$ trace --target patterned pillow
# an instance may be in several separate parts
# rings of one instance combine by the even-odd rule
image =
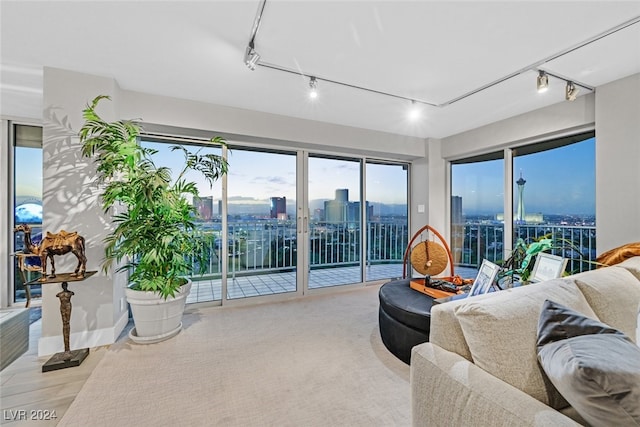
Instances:
[[[640,349],[623,333],[607,325],[547,299],[543,306],[538,325],[538,360],[551,382],[576,411],[592,426],[613,426],[640,425]]]

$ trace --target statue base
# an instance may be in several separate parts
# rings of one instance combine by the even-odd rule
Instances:
[[[68,282],[77,282],[82,281],[96,273],[96,271],[88,271],[82,276],[77,276],[72,273],[64,273],[60,274],[55,277],[47,277],[44,282],[36,279],[27,284],[40,283],[61,283],[62,291],[56,295],[60,301],[60,311],[62,319],[63,329],[63,336],[65,351],[54,354],[42,367],[42,372],[47,372],[67,368],[79,366],[89,353],[89,349],[87,348],[71,351],[69,343],[70,341],[70,325],[72,305],[71,298],[75,293],[68,290]]]
[[[60,352],[53,355],[42,367],[42,372],[47,372],[62,369],[79,366],[89,354],[89,348],[82,349],[66,352]]]

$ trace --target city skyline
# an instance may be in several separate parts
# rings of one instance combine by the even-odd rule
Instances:
[[[595,215],[595,138],[590,138],[581,142],[558,148],[521,156],[515,155],[513,162],[514,181],[522,175],[526,182],[523,195],[526,213]],[[493,215],[504,212],[504,159],[493,160],[452,165],[452,196],[462,196],[462,210],[465,215]],[[514,182],[513,191],[513,212],[517,213],[518,188]]]
[[[514,176],[522,174],[525,180],[524,200],[527,213],[595,215],[595,137],[582,142],[551,150],[514,158]],[[286,197],[288,212],[295,210],[296,194],[296,156],[292,154],[268,153],[231,149],[228,200],[229,205],[240,209],[244,206],[269,206],[269,197]],[[452,166],[452,195],[462,197],[462,210],[465,215],[496,214],[503,212],[503,159]],[[360,201],[360,162],[319,157],[309,157],[309,206],[312,211],[325,201],[332,200],[337,188],[349,189],[350,201]],[[398,206],[406,206],[406,170],[378,167],[387,165],[367,164],[367,199],[372,205],[391,206],[395,212]],[[30,167],[42,154],[40,149],[16,147],[16,171],[30,171],[16,176],[16,201],[41,199],[42,185],[42,170]],[[167,166],[176,172],[184,159],[168,149],[168,143],[144,143],[162,150],[155,156],[158,166]],[[185,177],[197,181],[201,197],[212,197],[218,201],[222,195],[221,179],[211,189],[196,173]],[[201,152],[222,153],[218,147],[204,147]],[[518,199],[514,185],[514,200]]]

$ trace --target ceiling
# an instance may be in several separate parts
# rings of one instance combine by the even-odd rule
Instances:
[[[48,66],[111,77],[124,89],[181,98],[416,137],[444,137],[565,100],[565,80],[550,77],[550,89],[542,95],[536,92],[536,68],[594,88],[640,71],[640,1],[465,1],[289,1],[267,0],[254,44],[261,61],[317,77],[319,96],[314,102],[308,98],[308,77],[257,66],[253,72],[244,65],[244,55],[261,1],[0,1],[1,36],[0,67],[1,113],[6,116],[40,118],[42,113],[42,68]],[[421,105],[421,117],[413,122],[407,118],[408,100],[327,82],[323,78],[436,105]],[[596,40],[597,36],[634,19],[635,23]],[[451,104],[460,96],[483,89]],[[579,97],[590,92],[582,87]]]

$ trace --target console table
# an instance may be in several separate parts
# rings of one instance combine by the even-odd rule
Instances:
[[[31,281],[27,284],[48,284],[61,283],[62,291],[56,294],[60,301],[60,311],[62,319],[63,329],[63,335],[65,351],[54,354],[42,367],[42,372],[47,372],[72,367],[79,366],[89,354],[89,348],[74,350],[70,350],[70,342],[69,344],[71,311],[72,308],[71,299],[75,292],[68,290],[68,282],[81,282],[98,271],[86,271],[83,277],[78,277],[71,275],[74,273],[66,273],[58,274],[54,277],[43,277]]]

